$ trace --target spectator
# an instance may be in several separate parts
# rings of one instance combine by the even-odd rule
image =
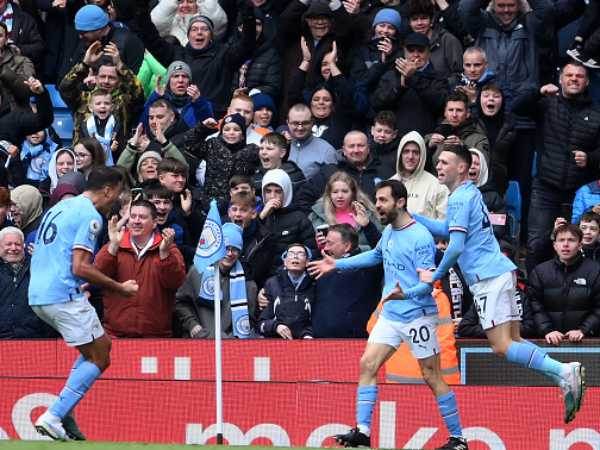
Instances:
[[[88,107],[89,111],[85,119],[85,125],[81,127],[79,136],[74,136],[74,140],[78,141],[84,137],[96,139],[102,146],[107,166],[114,166],[113,153],[118,151],[117,131],[121,125],[117,122],[113,113],[114,108],[111,93],[101,88],[96,88],[90,93]]]
[[[174,61],[182,61],[189,65],[192,73],[192,81],[207,98],[212,103],[215,117],[223,117],[230,95],[230,88],[232,84],[233,73],[253,52],[256,45],[254,12],[247,2],[242,2],[243,36],[240,41],[223,43],[216,40],[214,34],[214,24],[210,18],[202,15],[195,15],[189,21],[187,30],[188,42],[185,46],[171,43],[161,37],[152,23],[145,2],[138,0],[136,4],[136,15],[142,38],[147,48],[163,65],[167,66]]]
[[[342,145],[343,137],[351,128],[352,120],[363,116],[367,112],[368,106],[367,96],[363,88],[345,77],[338,66],[337,44],[333,42],[332,50],[324,56],[321,67],[321,77],[318,83],[313,84],[312,89],[306,87],[306,75],[310,64],[304,59],[298,68],[291,72],[288,90],[288,101],[293,102],[304,103],[310,106],[313,119],[312,134],[326,141],[337,149]],[[311,58],[306,42],[302,39],[303,58]]]
[[[197,86],[193,84],[191,80],[192,74],[190,67],[183,61],[173,61],[169,66],[167,70],[165,87],[160,84],[161,78],[157,76],[157,83],[155,89],[147,99],[144,108],[140,121],[147,129],[149,110],[150,106],[154,104],[156,100],[162,98],[166,99],[177,114],[182,118],[188,129],[193,127],[199,122],[213,116],[212,104],[203,96]]]
[[[0,99],[5,105],[9,105],[10,109],[15,109],[18,103],[21,108],[28,106],[29,94],[27,87],[22,82],[35,75],[35,69],[31,60],[27,57],[22,55],[18,48],[10,42],[6,23],[0,21]],[[4,2],[4,6],[8,8],[6,1],[0,3],[0,8]]]
[[[3,25],[0,25],[0,29],[4,31],[4,36],[8,40],[4,42],[12,45],[18,49],[18,54],[31,60],[34,64],[39,65],[41,61],[44,50],[44,41],[41,36],[34,18],[24,11],[21,7],[18,2],[3,0],[0,3],[0,20]],[[35,74],[30,73],[25,76],[26,79]]]
[[[256,23],[255,22],[256,42],[254,51],[249,56],[234,74],[233,79],[232,90],[235,91],[239,89],[249,92],[259,92],[275,99],[279,99],[281,95],[282,74],[281,71],[281,59],[272,36],[269,36],[265,27],[268,22],[267,18],[258,8],[254,8]],[[240,41],[244,38],[243,30],[244,24],[240,24],[231,40]]]
[[[274,169],[266,172],[262,181],[262,198],[264,206],[258,218],[273,237],[273,248],[270,274],[274,274],[281,265],[280,255],[293,243],[300,243],[309,248],[313,254],[316,250],[316,244],[314,236],[314,230],[310,221],[302,211],[296,209],[292,206],[293,192],[291,181],[286,172],[281,169]]]
[[[280,337],[287,340],[298,339],[313,339],[313,332],[311,322],[311,311],[315,298],[315,283],[306,271],[306,266],[311,257],[310,249],[301,244],[291,244],[282,256],[284,267],[275,275],[269,278],[265,284],[264,291],[268,304],[261,312],[259,322],[259,332],[266,337]]]
[[[112,112],[115,122],[119,125],[114,138],[119,145],[119,151],[125,146],[129,133],[135,122],[143,104],[143,89],[130,67],[123,62],[117,45],[110,43],[104,46],[97,40],[88,47],[83,58],[82,62],[75,64],[63,78],[58,87],[61,96],[73,114],[74,128],[74,145],[78,142],[79,138],[89,134],[83,131],[87,126],[90,100],[93,90],[81,89],[90,73],[90,66],[94,74],[93,88],[100,88],[110,93],[112,100]],[[102,58],[103,54],[107,54],[108,58]]]
[[[583,214],[579,226],[582,232],[582,251],[584,256],[600,263],[600,215],[592,212]]]
[[[71,149],[66,147],[58,149],[53,153],[49,164],[48,173],[48,177],[40,183],[39,188],[40,192],[46,197],[49,197],[57,186],[59,179],[69,172],[74,172],[78,169],[76,164],[75,155]]]
[[[433,134],[426,136],[425,139],[427,146],[430,151],[429,158],[444,144],[464,145],[470,148],[475,148],[481,151],[489,162],[489,142],[485,133],[478,124],[471,117],[468,99],[463,93],[452,93],[447,96],[444,109],[443,120],[434,131]]]
[[[273,257],[273,237],[269,231],[263,223],[257,219],[256,204],[256,198],[253,193],[244,192],[232,194],[228,210],[228,217],[230,221],[243,229],[243,246],[239,259],[243,266],[247,279],[255,281],[258,286],[262,287],[270,271]]]
[[[494,80],[496,74],[488,68],[487,57],[485,51],[479,47],[469,47],[464,52],[462,58],[462,64],[463,72],[450,82],[451,91],[458,91],[467,96],[470,106],[476,104],[480,94],[481,88]]]
[[[137,164],[136,173],[137,175],[136,180],[138,184],[142,184],[150,181],[158,179],[158,172],[157,170],[159,165],[162,160],[162,156],[158,152],[152,151],[145,151],[139,156]]]
[[[376,185],[383,178],[381,165],[376,157],[372,155],[368,142],[367,136],[362,131],[351,131],[345,135],[342,151],[343,157],[338,163],[325,165],[311,178],[301,188],[296,201],[297,206],[305,211],[310,211],[316,200],[322,196],[330,176],[337,171],[343,171],[355,179],[361,189],[370,199],[374,199]]]
[[[116,48],[110,50],[110,56],[119,55],[124,65],[134,73],[138,72],[142,63],[144,54],[144,46],[138,36],[124,27],[117,27],[110,22],[108,14],[101,8],[94,4],[88,4],[78,10],[74,18],[75,29],[79,34],[79,42],[70,55],[66,55],[66,62],[59,71],[59,80],[76,65],[85,61],[85,57],[90,51],[90,47],[93,47],[92,54],[102,54],[102,47],[107,47],[109,43]],[[114,65],[119,66],[116,61]]]
[[[297,164],[303,172],[305,177],[309,179],[318,172],[320,166],[326,164],[333,164],[337,162],[336,150],[326,141],[313,135],[312,128],[314,121],[310,110],[305,104],[296,104],[289,109],[287,123],[291,140],[290,149],[288,160]]]
[[[43,129],[28,135],[27,135],[21,146],[21,152],[20,156],[26,173],[26,182],[37,187],[41,181],[47,178],[50,159],[58,147],[58,145],[52,138],[48,129]]]
[[[477,105],[477,124],[484,132],[488,139],[490,146],[489,156],[490,162],[490,169],[489,180],[503,197],[508,185],[508,173],[509,159],[517,139],[517,133],[514,127],[514,122],[509,114],[505,114],[505,107],[503,99],[503,94],[499,87],[491,83],[481,87],[479,98]]]
[[[371,126],[368,140],[368,145],[373,154],[380,162],[380,174],[383,179],[388,179],[396,173],[395,168],[397,159],[397,155],[399,140],[395,114],[390,111],[380,111],[375,117]]]
[[[79,140],[79,141],[74,147],[73,151],[75,155],[75,162],[79,171],[84,174],[86,179],[93,168],[106,165],[106,155],[105,150],[97,139],[91,137],[87,137]]]
[[[175,231],[168,228],[159,233],[156,229],[157,214],[154,205],[146,200],[134,200],[131,205],[127,228],[124,228],[124,221],[115,216],[110,219],[108,227],[109,243],[102,247],[95,259],[95,264],[101,272],[118,282],[129,280],[136,280],[140,288],[134,296],[126,297],[112,291],[105,291],[103,296],[104,310],[104,326],[109,335],[117,337],[138,337],[155,338],[172,336],[172,323],[175,301],[175,293],[185,280],[185,265],[181,254],[174,243]]]
[[[28,290],[30,275],[30,259],[25,253],[23,233],[16,227],[7,227],[0,230],[0,289],[2,293],[0,297],[0,339],[16,339],[49,338],[57,337],[56,333],[34,313],[28,303]]]
[[[258,194],[261,192],[263,175],[269,170],[276,169],[282,169],[287,173],[291,180],[294,191],[298,192],[305,180],[304,174],[294,162],[287,160],[289,145],[284,136],[278,133],[269,133],[262,138],[260,144],[259,156],[260,160],[260,167],[258,168],[254,178],[255,188]]]
[[[318,280],[316,284],[316,300],[312,309],[312,322],[315,338],[367,338],[366,324],[380,297],[382,274],[382,267],[372,267],[358,270],[346,271],[337,271]],[[349,224],[336,224],[329,227],[327,234],[323,251],[336,259],[349,257],[360,253],[358,242],[358,234]]]
[[[443,220],[446,215],[446,210],[449,192],[433,175],[425,170],[425,165],[427,158],[425,143],[419,132],[414,131],[403,136],[398,147],[396,166],[396,174],[391,178],[401,181],[405,186],[409,194],[407,205],[408,212],[412,214],[418,214],[438,220]]]
[[[31,243],[35,240],[37,231],[42,218],[43,208],[43,199],[41,194],[35,187],[28,185],[22,185],[15,188],[11,191],[11,199],[20,212],[20,223],[18,226],[21,230],[25,239],[25,244]]]
[[[257,287],[254,281],[246,280],[243,268],[238,259],[243,246],[241,228],[232,223],[225,223],[223,227],[223,237],[226,250],[226,254],[216,265],[210,266],[202,273],[198,272],[195,266],[190,268],[184,283],[178,291],[176,297],[176,313],[184,331],[184,337],[199,338],[215,338],[214,292],[212,288],[213,283],[208,280],[215,277],[215,270],[219,270],[219,279],[221,291],[221,334],[223,338],[247,338],[253,335],[252,330],[256,324],[258,310],[256,306]]]
[[[375,207],[365,193],[360,190],[355,179],[343,171],[339,171],[332,174],[329,178],[323,195],[313,206],[309,217],[316,232],[316,241],[320,249],[324,248],[326,241],[327,230],[331,225],[346,223],[356,230],[359,235],[359,247],[363,250],[368,250],[376,246],[381,236],[381,225],[376,215]]]
[[[454,77],[461,72],[462,64],[462,45],[460,41],[439,23],[435,24],[434,17],[435,12],[434,3],[428,0],[409,0],[409,24],[412,31],[427,36],[430,42],[430,60],[435,71],[442,76],[446,78]]]
[[[580,342],[586,337],[597,336],[600,331],[600,264],[581,255],[582,241],[582,232],[576,225],[564,224],[555,229],[554,249],[556,253],[555,258],[538,265],[530,272],[528,292],[534,315],[534,319],[539,336],[543,337],[548,344],[559,345],[563,342]]]
[[[214,30],[215,38],[220,39],[224,37],[227,26],[227,16],[217,0],[184,0],[180,2],[173,0],[160,0],[151,11],[151,19],[161,37],[174,36],[182,46],[188,45],[188,34],[190,23],[195,16],[200,15],[207,17],[214,25]]]
[[[592,211],[600,214],[600,180],[594,180],[577,189],[573,202],[571,222],[575,224],[579,222],[584,213]]]
[[[430,43],[427,37],[418,33],[410,33],[404,41],[404,56],[396,59],[393,66],[381,78],[371,97],[371,104],[375,111],[392,110],[396,114],[398,133],[402,135],[414,130],[423,135],[434,129],[436,119],[443,110],[445,98],[448,91],[448,81],[435,72],[430,61]]]
[[[252,122],[248,127],[246,142],[258,145],[260,144],[263,137],[274,131],[272,124],[276,109],[272,97],[267,94],[258,93],[251,96],[254,112]]]
[[[595,179],[600,162],[598,139],[600,135],[600,111],[593,106],[587,91],[589,82],[587,70],[577,62],[569,62],[562,68],[560,76],[560,88],[552,84],[545,85],[520,97],[514,105],[515,112],[536,118],[539,136],[537,174],[532,185],[530,211],[528,221],[527,252],[527,266],[528,272],[549,257],[549,237],[553,227],[554,220],[558,217],[569,217],[571,205],[574,199],[576,189],[587,182]]]

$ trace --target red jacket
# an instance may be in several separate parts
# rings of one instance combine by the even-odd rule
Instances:
[[[117,337],[136,337],[155,338],[172,336],[172,319],[174,308],[176,291],[183,284],[186,274],[183,256],[173,243],[169,249],[169,256],[161,261],[159,254],[159,246],[162,239],[160,233],[155,233],[152,245],[139,261],[132,247],[129,233],[126,229],[116,256],[112,256],[108,251],[108,244],[102,247],[95,260],[95,264],[99,270],[116,281],[136,280],[139,286],[139,292],[134,297],[125,297],[113,291],[103,290],[104,318],[104,326],[109,335]]]

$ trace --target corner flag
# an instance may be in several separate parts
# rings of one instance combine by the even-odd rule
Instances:
[[[220,217],[217,206],[217,202],[213,199],[210,203],[210,209],[204,224],[203,228],[196,250],[194,258],[194,265],[199,273],[202,274],[206,268],[224,257],[226,253]]]

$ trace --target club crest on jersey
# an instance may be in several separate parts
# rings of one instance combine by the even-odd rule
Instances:
[[[92,238],[96,238],[100,232],[100,231],[102,227],[99,221],[94,219],[90,221],[89,225],[89,229],[90,235]]]
[[[208,258],[214,255],[220,249],[223,239],[223,234],[220,226],[216,222],[209,218],[207,218],[199,241],[196,254],[201,257]]]

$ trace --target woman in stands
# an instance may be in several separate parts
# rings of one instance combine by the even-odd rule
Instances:
[[[94,138],[81,138],[74,148],[75,160],[78,169],[86,178],[90,172],[95,167],[105,165],[105,153],[101,144]]]

